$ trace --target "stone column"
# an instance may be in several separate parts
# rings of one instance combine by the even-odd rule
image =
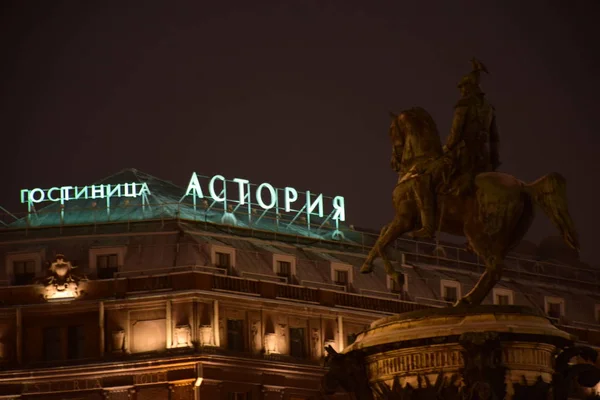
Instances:
[[[22,363],[22,352],[23,348],[22,337],[22,310],[19,306],[16,310],[16,353],[17,363],[20,364]]]
[[[337,319],[338,331],[338,351],[342,351],[344,348],[344,335],[343,324],[343,320],[342,316],[338,315]]]
[[[131,332],[131,313],[128,309],[127,313],[126,324],[124,340],[125,340],[124,345],[124,349],[122,350],[126,353],[130,353],[131,349]]]
[[[216,347],[220,347],[220,342],[219,321],[219,305],[218,300],[214,300],[213,307],[213,319],[212,323],[214,331],[214,344]]]
[[[103,357],[105,352],[105,329],[104,318],[105,314],[104,307],[104,302],[101,301],[99,304],[99,352],[101,357]]]
[[[172,304],[171,300],[167,300],[166,305],[166,348],[168,349],[172,347],[173,346],[172,333],[173,329],[172,324]]]

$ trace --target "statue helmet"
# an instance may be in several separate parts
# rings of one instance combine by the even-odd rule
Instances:
[[[471,72],[466,75],[462,77],[458,85],[458,89],[467,85],[476,87],[480,90],[479,86],[480,80],[480,74],[482,71],[489,74],[489,72],[485,66],[482,62],[472,57],[471,62],[473,68]]]

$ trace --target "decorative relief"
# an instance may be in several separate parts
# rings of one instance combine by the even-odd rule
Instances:
[[[43,297],[47,300],[61,300],[74,299],[80,296],[78,283],[81,279],[72,273],[72,271],[75,267],[68,261],[66,261],[64,255],[60,254],[57,254],[55,260],[50,265],[49,270],[48,268],[49,275],[44,281],[44,292]]]
[[[525,343],[520,345],[510,346],[503,347],[502,356],[502,362],[512,369],[519,369],[523,368],[528,369],[533,369],[537,371],[551,373],[553,372],[552,366],[553,354],[555,347],[548,345],[529,345]]]
[[[464,366],[461,354],[461,348],[458,346],[439,348],[428,346],[384,353],[376,356],[367,358],[370,381],[377,381],[384,380],[397,375],[414,374],[438,371],[441,369],[448,371],[456,370]]]
[[[279,352],[278,347],[277,334],[275,333],[269,333],[265,335],[265,348],[266,354],[278,354]]]
[[[112,332],[112,351],[115,352],[122,352],[124,348],[125,335],[125,331],[123,330],[116,330]]]
[[[278,323],[277,328],[277,349],[279,353],[284,354],[288,354],[288,347],[287,328],[287,324]]]
[[[322,350],[320,346],[321,340],[320,330],[316,328],[312,328],[311,333],[311,353],[314,359],[316,359],[320,358],[322,354]]]
[[[180,325],[175,328],[176,347],[189,347],[191,344],[191,329],[189,325]]]
[[[260,353],[263,347],[261,341],[261,336],[260,332],[261,328],[261,323],[258,319],[251,322],[250,334],[251,332],[251,342],[250,340],[251,347],[251,351],[255,354]]]
[[[201,346],[214,346],[213,335],[214,335],[214,331],[212,325],[204,325],[199,328],[200,334],[200,342]]]

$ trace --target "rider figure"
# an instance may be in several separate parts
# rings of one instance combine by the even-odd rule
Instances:
[[[486,68],[479,60],[472,59],[473,71],[463,77],[458,85],[462,98],[457,102],[450,134],[444,147],[444,155],[440,163],[436,161],[428,174],[437,174],[441,172],[448,181],[440,190],[444,193],[449,193],[453,195],[460,195],[470,190],[477,174],[489,171],[495,171],[500,164],[499,159],[499,139],[494,108],[487,101],[479,85],[481,71],[488,73]],[[435,231],[436,210],[435,201],[435,189],[430,185],[421,183],[418,191],[417,202],[421,212],[422,228],[412,233],[413,238],[433,238]],[[446,165],[452,165],[451,171],[446,171]],[[429,183],[437,180],[429,178],[425,180]]]

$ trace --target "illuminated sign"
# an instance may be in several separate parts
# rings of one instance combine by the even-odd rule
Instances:
[[[221,175],[214,175],[208,182],[208,197],[214,201],[223,203],[226,210],[227,203],[231,202],[238,206],[250,205],[254,202],[264,210],[283,211],[287,213],[294,212],[304,212],[308,215],[315,215],[324,218],[324,204],[325,198],[323,194],[312,193],[307,190],[300,199],[300,194],[295,188],[289,187],[278,189],[268,183],[262,183],[258,185],[251,184],[248,180],[238,178],[228,181]],[[345,202],[343,196],[336,196],[330,200],[331,209],[330,218],[336,221],[345,221]],[[205,198],[199,175],[193,173],[188,185],[184,198],[192,195],[195,204],[197,198],[201,199]],[[235,197],[228,196],[232,191]]]
[[[185,191],[179,202],[180,209],[195,213],[204,212],[204,215],[219,211],[222,216],[221,223],[248,226],[256,224],[267,214],[279,226],[280,222],[289,225],[305,222],[308,229],[317,224],[319,228],[334,221],[337,231],[340,221],[346,221],[344,196],[329,197],[309,191],[302,192],[292,187],[277,188],[268,183],[254,184],[247,179],[237,178],[230,180],[221,175],[206,177],[193,173]],[[70,201],[79,200],[105,200],[107,213],[110,213],[111,199],[124,198],[140,198],[143,208],[151,206],[149,199],[152,189],[145,181],[114,184],[98,184],[86,186],[64,186],[45,189],[38,188],[21,190],[21,203],[28,204],[28,212],[36,212],[34,205],[45,202],[61,203],[61,219],[64,214],[65,204]],[[237,219],[236,216],[244,215],[243,221]],[[93,208],[98,205],[94,201]]]
[[[137,197],[150,194],[147,183],[124,183],[115,185],[107,184],[103,184],[79,187],[77,186],[70,186],[54,187],[47,189],[36,188],[31,190],[25,189],[21,189],[21,203],[33,204],[40,203],[47,201],[65,203],[65,201],[84,199],[109,199],[112,197]]]

